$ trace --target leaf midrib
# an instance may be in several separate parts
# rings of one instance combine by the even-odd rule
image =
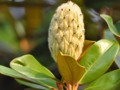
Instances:
[[[69,63],[66,61],[66,62],[68,66],[68,70],[70,71],[71,75],[71,80],[72,80],[71,84],[73,84],[73,78],[72,71],[71,71]]]

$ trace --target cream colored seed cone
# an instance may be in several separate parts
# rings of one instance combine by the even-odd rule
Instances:
[[[70,1],[67,1],[69,2],[63,4],[57,8],[56,12],[53,17],[51,21],[51,23],[49,29],[49,34],[48,38],[50,53],[51,51],[52,56],[56,62],[56,56],[57,56],[59,52],[61,52],[66,55],[68,55],[72,57],[76,60],[78,59],[81,54],[83,46],[84,40],[84,33],[85,29],[84,31],[83,15],[80,8],[79,7],[79,6],[74,3]]]

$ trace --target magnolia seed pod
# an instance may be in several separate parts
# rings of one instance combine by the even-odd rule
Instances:
[[[85,30],[84,31],[83,15],[81,11],[80,7],[71,1],[67,1],[69,2],[63,4],[57,8],[56,12],[53,17],[51,21],[50,27],[49,28],[49,32],[48,39],[49,47],[51,54],[55,61],[56,61],[56,57],[60,51],[61,52],[63,52],[61,53],[72,57],[76,60],[78,59],[81,54],[83,46],[84,40],[84,36],[85,38],[84,34]]]

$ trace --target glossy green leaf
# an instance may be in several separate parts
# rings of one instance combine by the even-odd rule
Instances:
[[[85,90],[119,90],[120,88],[120,69],[113,71],[105,74],[105,75],[102,76],[98,79],[90,83]]]
[[[82,54],[80,56],[77,61],[80,61],[81,57],[84,56],[84,55],[89,47],[95,43],[95,41],[87,40],[84,41],[84,42]]]
[[[95,43],[95,41],[86,40],[84,41],[83,52],[81,53],[85,53],[89,47]]]
[[[94,80],[100,76],[104,73],[106,72],[106,71],[110,66],[113,62],[116,55],[119,49],[119,46],[117,42],[105,39],[103,39],[99,41],[92,45],[87,51],[81,59],[79,63],[83,66],[86,67],[86,72],[80,81],[81,84],[83,84]]]
[[[49,89],[40,85],[34,83],[28,82],[22,80],[16,79],[16,81],[20,83],[29,87],[41,90],[49,90]]]
[[[114,36],[111,32],[110,30],[107,29],[107,30],[104,31],[104,38],[106,38],[106,39],[114,40],[117,41]],[[114,65],[114,67],[119,67],[120,68],[120,49],[116,57],[115,62],[116,65]],[[117,65],[117,66],[116,66]]]
[[[83,51],[85,50],[95,43],[95,41],[85,40],[84,44]]]
[[[114,25],[111,17],[107,15],[101,14],[103,15],[100,15],[106,22],[107,23],[110,30],[114,35],[115,37],[118,41],[120,44],[120,25],[119,27],[120,23],[119,22],[115,25]]]
[[[17,79],[21,79],[35,83],[35,80],[34,79],[30,77],[30,78],[24,75],[19,73],[16,71],[12,69],[1,65],[0,68],[0,73],[4,75],[12,77]],[[39,81],[40,84],[44,86],[46,85],[43,84],[41,84],[43,83]],[[47,80],[49,80],[48,78]],[[47,87],[48,86],[46,86],[46,87]]]
[[[115,61],[116,65],[120,68],[120,49],[119,51]]]
[[[4,75],[16,78],[23,78],[23,76],[17,72],[16,71],[4,66],[0,65],[0,73]]]
[[[59,71],[64,80],[71,84],[75,84],[75,83],[79,82],[80,78],[82,77],[85,72],[85,68],[80,66],[78,62],[74,59],[72,57],[63,55],[60,53],[59,53],[57,57],[57,63]]]
[[[36,83],[50,88],[55,87],[56,89],[56,81],[50,78],[45,76],[45,75],[35,71],[34,70],[23,67],[16,66],[16,69],[19,70],[18,72],[27,77],[31,79],[29,81],[35,82]]]
[[[15,70],[21,74],[31,79],[30,81],[34,82],[41,85],[51,88],[53,87],[56,88],[56,81],[54,80],[55,78],[53,74],[46,68],[39,63],[38,62],[32,55],[25,55],[17,58],[12,61],[11,62],[10,64],[11,68]]]
[[[116,27],[119,32],[120,32],[120,22],[119,22],[115,24]],[[120,36],[118,36],[114,35],[117,40],[119,43],[120,45]]]
[[[117,29],[113,23],[112,18],[110,16],[103,14],[99,15],[105,20],[108,25],[109,28],[111,32],[117,36],[120,36],[120,31],[118,30]]]
[[[31,55],[25,55],[20,57],[13,59],[15,60],[12,60],[10,64],[11,68],[15,69],[17,71],[15,67],[16,66],[25,67],[33,70],[41,73],[42,74],[44,74],[49,77],[54,78],[55,78],[53,74],[46,68],[42,65]]]

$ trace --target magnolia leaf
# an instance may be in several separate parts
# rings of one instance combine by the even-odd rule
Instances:
[[[15,67],[15,66],[24,67],[28,68],[41,73],[46,75],[47,76],[53,78],[55,78],[53,74],[46,68],[37,61],[33,56],[28,54],[29,55],[26,55],[16,58],[10,62],[10,64],[11,68],[15,69],[17,71]]]
[[[18,69],[19,71],[18,72],[23,75],[29,78],[29,81],[42,85],[50,88],[55,87],[56,89],[56,81],[48,77],[45,77],[47,76],[43,74],[35,71],[31,69],[24,67],[15,66],[17,71]]]
[[[120,22],[117,22],[115,25],[115,26],[117,29],[117,30],[119,33],[120,34]],[[120,35],[119,36],[115,35],[114,35],[117,40],[119,43],[120,45]]]
[[[120,31],[118,30],[117,29],[114,25],[111,17],[107,15],[103,14],[99,15],[105,20],[108,25],[109,28],[111,32],[117,36],[120,36]]]
[[[4,75],[16,78],[23,78],[23,76],[14,70],[10,68],[0,65],[0,73]]]
[[[112,33],[111,33],[111,31],[108,29],[104,31],[104,38],[106,38],[106,39],[114,40],[117,41]],[[117,57],[116,56],[115,63],[116,65],[114,65],[114,67],[119,67],[120,68],[120,49],[117,55]],[[117,65],[117,66],[116,66]]]
[[[82,78],[81,77],[80,84],[82,84],[92,81],[96,79],[104,73],[105,73],[110,66],[113,62],[115,57],[116,56],[119,49],[119,44],[117,42],[105,39],[103,39],[99,41],[92,45],[87,51],[81,59],[79,63],[81,63],[79,64],[86,68],[86,72]]]
[[[43,82],[42,81],[42,80],[38,82],[38,81],[35,80],[35,79],[32,78],[32,77],[29,77],[19,73],[16,71],[10,68],[0,65],[0,73],[7,76],[9,76],[14,78],[17,79],[18,82],[20,83],[27,86],[30,86],[30,87],[37,88],[38,89],[39,88],[39,89],[42,89],[42,87],[44,86],[44,88],[48,87],[48,88],[54,88],[46,85],[43,82],[45,82],[43,78]],[[48,79],[46,79],[46,82],[47,84],[52,86],[53,82],[51,80],[49,80],[49,78]],[[37,82],[37,84],[35,84]],[[40,85],[43,85],[43,86]],[[47,89],[44,89],[47,90]],[[25,80],[23,81],[23,80]],[[38,83],[40,83],[38,84]],[[21,80],[22,79],[22,80]],[[39,80],[39,79],[38,79]]]
[[[120,48],[117,56],[115,62],[119,69],[120,67]]]
[[[78,59],[76,60],[79,61],[80,61],[82,57],[83,55],[84,57],[84,55],[90,46],[94,44],[95,42],[96,41],[85,40],[84,43],[82,53]]]
[[[22,84],[32,88],[38,89],[42,90],[40,89],[45,90],[49,90],[49,89],[40,85],[33,83],[22,80],[18,79],[16,79],[16,81]]]
[[[119,90],[120,88],[120,69],[112,71],[108,73],[107,73],[96,80],[90,83],[85,90]]]
[[[85,50],[95,43],[95,41],[85,40],[84,44],[83,51]]]
[[[107,15],[103,14],[99,15],[105,20],[110,30],[115,36],[119,43],[120,43],[120,31],[118,25],[119,25],[119,23],[115,25],[117,26],[114,25],[111,17]],[[118,29],[116,28],[118,27]]]
[[[85,72],[85,68],[79,65],[79,64],[76,60],[69,56],[66,56],[60,53],[59,53],[57,57],[57,63],[59,71],[61,75],[65,81],[71,84],[75,84],[79,82],[80,78],[82,77]]]
[[[31,79],[29,81],[42,85],[50,88],[54,88],[52,87],[56,88],[56,83],[54,75],[46,68],[39,63],[38,62],[32,55],[25,55],[20,57],[13,59],[15,60],[12,60],[10,64],[11,68],[15,70],[21,74],[29,78]]]

